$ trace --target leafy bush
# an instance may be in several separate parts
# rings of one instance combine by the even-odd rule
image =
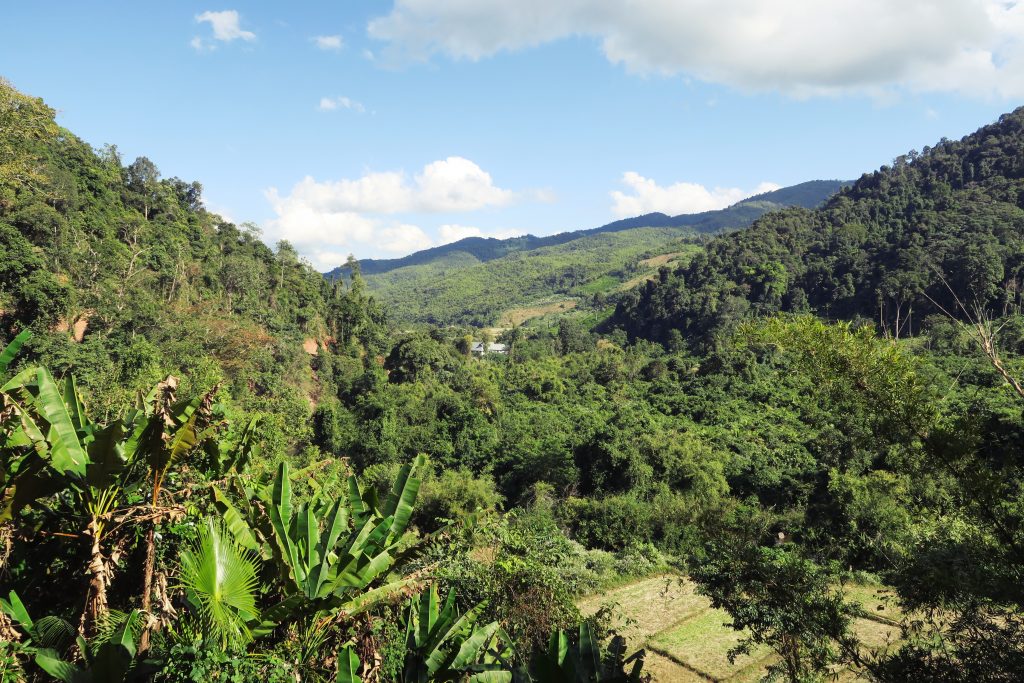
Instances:
[[[476,477],[469,470],[461,468],[456,470],[445,470],[439,475],[429,476],[425,478],[419,494],[419,503],[413,517],[413,522],[422,532],[430,532],[440,527],[444,520],[460,520],[468,515],[489,512],[499,509],[503,501],[502,496],[497,492],[493,478],[486,474]]]
[[[226,683],[249,683],[253,681],[268,683],[295,683],[295,675],[288,663],[271,654],[250,654],[240,651],[228,650],[215,646],[205,646],[201,643],[173,645],[154,680],[155,683],[207,683],[211,681],[222,681]]]

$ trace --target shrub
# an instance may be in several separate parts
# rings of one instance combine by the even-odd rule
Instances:
[[[296,677],[289,664],[273,654],[268,653],[248,655],[242,652],[226,651],[217,647],[205,647],[199,644],[186,644],[180,643],[172,646],[159,672],[154,679],[155,683],[206,683],[210,681],[222,681],[226,683],[246,683],[259,680],[263,683],[293,683]]]
[[[496,510],[501,506],[503,499],[496,489],[495,483],[491,476],[486,474],[476,477],[467,469],[445,470],[438,476],[428,476],[423,483],[419,496],[419,502],[413,517],[413,522],[422,532],[431,532],[442,526],[445,520],[459,520],[470,514],[483,513]]]

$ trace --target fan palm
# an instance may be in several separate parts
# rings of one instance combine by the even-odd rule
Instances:
[[[199,534],[193,544],[182,551],[180,559],[181,585],[185,589],[189,603],[195,610],[204,630],[223,647],[248,642],[252,638],[247,623],[258,619],[256,601],[259,590],[257,558],[254,553],[238,546],[216,521],[208,518],[199,528]]]

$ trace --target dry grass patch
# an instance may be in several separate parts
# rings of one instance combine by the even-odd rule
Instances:
[[[652,637],[650,643],[653,648],[692,669],[715,681],[734,680],[745,680],[748,674],[755,680],[760,677],[764,666],[773,656],[770,649],[763,647],[755,647],[750,654],[737,657],[734,664],[729,661],[728,652],[743,638],[743,634],[728,626],[729,618],[724,611],[708,609]]]
[[[645,658],[643,672],[650,674],[654,683],[707,683],[708,678],[690,670],[669,658],[651,650],[647,650]]]
[[[627,641],[630,652],[646,648],[645,669],[659,682],[721,681],[731,683],[753,683],[761,678],[776,655],[767,647],[754,648],[753,654],[739,657],[734,665],[728,661],[728,652],[744,636],[730,627],[727,612],[712,609],[707,598],[696,593],[693,582],[676,575],[662,575],[630,584],[581,600],[577,605],[584,616],[594,615],[603,605],[616,604],[615,612],[626,622],[614,624]],[[897,623],[903,616],[896,603],[893,589],[880,585],[850,584],[843,587],[849,601],[859,602],[869,617],[856,619],[852,629],[862,643],[866,652],[877,653],[898,644],[901,633]],[[856,680],[856,671],[837,671],[840,681]]]
[[[564,312],[572,309],[576,307],[577,303],[576,299],[566,299],[560,301],[532,306],[510,309],[504,312],[500,319],[499,324],[505,327],[515,327],[530,319],[548,314]]]
[[[864,647],[874,653],[889,650],[901,640],[901,631],[898,625],[883,623],[875,620],[862,618],[854,621],[852,630]]]
[[[895,591],[887,586],[864,584],[851,584],[843,585],[843,591],[847,602],[855,602],[859,603],[870,619],[877,619],[891,623],[897,623],[903,618],[903,613],[899,606]]]
[[[680,621],[710,607],[708,599],[695,593],[693,583],[674,575],[662,575],[617,588],[602,594],[586,598],[577,604],[582,615],[591,617],[604,605],[615,605],[614,610],[626,623],[613,624],[626,639],[631,651],[641,648],[649,636],[671,627]]]

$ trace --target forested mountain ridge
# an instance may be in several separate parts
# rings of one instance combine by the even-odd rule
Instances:
[[[794,209],[765,215],[748,230],[719,237],[685,266],[661,272],[659,279],[640,288],[621,301],[612,322],[634,336],[666,341],[675,331],[694,342],[710,342],[747,313],[768,314],[778,311],[810,311],[833,318],[873,320],[896,337],[917,332],[926,315],[959,310],[958,298],[965,306],[1002,311],[1019,304],[1024,256],[1024,111],[1022,107],[959,141],[942,140],[935,147],[901,156],[891,165],[866,174],[817,210]]]
[[[302,441],[309,422],[294,417],[305,412],[317,389],[309,354],[302,351],[303,340],[333,340],[343,348],[362,347],[360,336],[371,346],[382,316],[369,299],[339,283],[328,283],[285,242],[272,249],[262,242],[256,226],[236,226],[202,207],[200,183],[161,178],[157,167],[144,156],[126,165],[113,145],[97,151],[55,122],[52,108],[0,81],[0,329],[13,333],[28,327],[37,332],[26,351],[61,374],[73,371],[101,414],[129,400],[141,385],[151,385],[168,373],[187,377],[184,394],[221,380],[228,383],[238,408],[267,410],[264,427],[279,450]]]
[[[516,252],[557,245],[591,235],[642,227],[671,228],[689,227],[699,232],[712,232],[725,228],[743,227],[767,210],[795,206],[813,209],[848,183],[844,181],[824,180],[813,180],[746,198],[725,209],[673,216],[657,212],[620,220],[595,228],[570,231],[542,237],[530,234],[505,239],[469,237],[447,244],[422,250],[403,257],[390,259],[362,259],[360,265],[363,275],[370,276],[409,266],[427,264],[446,259],[456,253],[468,254],[478,261],[485,262]],[[347,273],[346,265],[342,265],[326,274],[328,278]]]
[[[474,237],[416,253],[400,259],[361,261],[360,266],[369,287],[397,321],[437,324],[464,324],[487,325],[498,323],[512,311],[555,300],[572,305],[589,302],[597,294],[597,307],[602,307],[605,298],[657,269],[646,260],[666,254],[679,261],[712,233],[745,227],[763,214],[790,206],[816,207],[844,185],[839,181],[811,181],[755,196],[721,210],[672,217],[658,213],[621,220],[597,228],[541,237],[530,235],[502,240]],[[347,265],[328,273],[328,279],[346,275]]]

